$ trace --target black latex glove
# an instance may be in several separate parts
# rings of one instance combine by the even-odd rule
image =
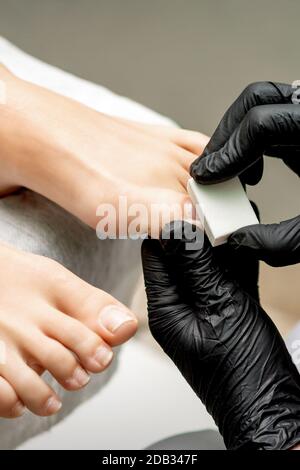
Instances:
[[[200,183],[209,184],[224,181],[238,174],[243,183],[250,184],[256,184],[261,178],[263,170],[263,154],[283,159],[281,160],[300,177],[300,106],[292,102],[295,90],[291,85],[269,82],[258,82],[247,87],[225,114],[202,155],[191,165],[191,176]],[[234,233],[229,239],[229,244],[238,250],[246,251],[273,266],[281,266],[300,262],[300,215],[292,219],[279,224],[257,225],[243,228]]]
[[[288,449],[300,441],[300,378],[282,339],[275,326],[254,298],[247,294],[238,283],[231,279],[229,273],[219,267],[219,251],[212,248],[206,238],[201,250],[186,250],[184,240],[164,241],[164,247],[158,240],[144,240],[142,249],[143,265],[148,302],[149,324],[153,336],[174,362],[206,407],[218,426],[228,449]]]

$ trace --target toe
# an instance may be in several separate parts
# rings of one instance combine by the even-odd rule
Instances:
[[[37,363],[41,365],[43,369],[48,370],[57,381],[67,390],[77,390],[88,384],[90,377],[88,374],[74,355],[69,349],[55,339],[47,337],[42,334],[38,334],[30,341],[30,355],[33,356]]]
[[[190,167],[191,165],[199,155],[197,154],[192,153],[182,148],[178,147],[176,155],[177,156],[177,160],[181,169],[182,170],[184,170],[189,176]]]
[[[16,393],[11,385],[2,377],[0,377],[0,416],[3,418],[15,418],[19,417],[23,415],[26,409],[24,405],[19,399]]]
[[[187,220],[191,221],[195,216],[192,204],[187,192],[179,192],[165,189],[153,190],[146,189],[140,193],[142,200],[142,202],[147,208],[149,215],[145,221],[145,226],[144,231],[148,233],[151,238],[157,239],[160,237],[162,229],[173,221],[178,220]]]
[[[112,345],[116,345],[124,343],[136,333],[137,327],[137,320],[130,311],[120,304],[114,303],[112,302],[101,309],[96,319],[95,328],[97,328],[102,337],[105,338],[108,343]]]
[[[103,340],[101,336],[82,322],[70,316],[53,309],[52,315],[48,317],[44,331],[45,335],[51,338],[62,345],[74,354],[84,369],[94,373],[99,373],[109,366],[113,358],[113,352],[110,346]],[[70,364],[69,371],[72,372],[75,364]],[[66,375],[67,379],[72,378],[72,374]],[[78,374],[78,370],[74,370],[75,375]],[[82,371],[80,374],[83,379]],[[60,354],[57,349],[57,354]],[[52,369],[55,365],[55,360]]]
[[[7,358],[6,363],[0,366],[0,374],[11,386],[15,391],[21,402],[32,412],[40,416],[48,416],[58,412],[62,405],[59,399],[55,393],[42,379],[35,371],[30,368],[16,351],[9,351],[7,354]]]
[[[196,155],[201,155],[203,151],[209,140],[209,137],[199,132],[195,131],[188,130],[182,129],[174,129],[173,140],[174,143],[183,148]]]
[[[137,319],[131,311],[107,293],[88,284],[76,276],[71,273],[65,281],[60,283],[58,303],[59,310],[65,313],[69,316],[78,320],[97,334],[107,343],[111,346],[120,345],[134,335],[137,329]]]

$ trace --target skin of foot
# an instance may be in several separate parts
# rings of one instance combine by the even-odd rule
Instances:
[[[170,207],[174,204],[182,206],[189,200],[186,190],[190,164],[203,150],[209,138],[200,133],[164,126],[156,126],[137,123],[109,116],[93,110],[77,102],[17,78],[1,65],[0,70],[0,79],[5,88],[5,101],[0,107],[0,161],[2,169],[0,179],[0,194],[5,194],[20,186],[24,186],[45,196],[76,216],[91,227],[96,228],[99,218],[95,212],[100,203],[109,203],[118,209],[120,195],[126,196],[128,205],[139,203],[145,206],[150,213],[151,204],[163,204]],[[141,231],[149,231],[149,219],[141,220]]]
[[[98,224],[96,209],[101,202],[112,203],[117,209],[119,195],[127,196],[128,204],[138,203],[150,208],[152,203],[183,204],[188,200],[186,189],[190,164],[202,151],[209,138],[199,133],[167,127],[144,125],[104,115],[76,102],[19,79],[0,64],[0,82],[6,98],[0,102],[0,197],[23,186],[38,192],[63,207],[94,229]],[[15,250],[5,245],[0,245],[1,266],[5,266],[1,273],[0,342],[5,348],[5,362],[0,365],[0,417],[18,417],[27,408],[37,415],[46,416],[56,413],[61,407],[60,400],[40,376],[47,369],[66,390],[76,390],[88,383],[90,373],[102,372],[112,359],[112,347],[129,339],[136,332],[137,322],[132,313],[109,295],[85,283],[52,260]],[[141,230],[148,231],[148,219]]]
[[[41,375],[46,369],[67,391],[76,391],[89,383],[91,373],[101,373],[113,360],[113,347],[127,341],[137,330],[137,321],[132,312],[111,296],[85,282],[53,260],[45,257],[19,251],[7,245],[0,244],[0,416],[6,418],[15,418],[21,416],[26,408],[40,416],[48,416],[57,413],[62,405],[60,399],[43,379]]]

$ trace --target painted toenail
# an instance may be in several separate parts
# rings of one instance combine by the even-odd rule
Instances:
[[[57,413],[61,408],[62,407],[62,403],[55,397],[50,397],[46,403],[45,410],[46,414],[50,415],[53,414]]]
[[[105,346],[100,346],[97,350],[95,356],[94,355],[94,360],[97,364],[98,365],[102,367],[106,367],[111,361],[113,356],[113,351]]]
[[[71,378],[66,380],[66,385],[67,385],[72,388],[79,388],[84,386],[90,381],[90,377],[81,367],[77,367],[74,372],[72,377]]]
[[[23,404],[22,402],[18,401],[15,405],[12,410],[12,416],[17,417],[19,417],[23,415],[26,410],[26,408]]]
[[[119,308],[115,306],[106,306],[101,312],[99,316],[99,321],[102,326],[112,333],[115,333],[117,329],[121,327],[125,323],[132,321],[134,321],[134,319],[125,309]]]

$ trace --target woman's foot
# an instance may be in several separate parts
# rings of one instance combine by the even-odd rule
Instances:
[[[56,413],[61,408],[61,401],[40,375],[47,369],[64,388],[71,391],[80,389],[88,383],[91,373],[98,373],[108,367],[113,358],[113,346],[118,345],[129,339],[135,333],[137,326],[136,318],[126,307],[106,293],[88,284],[51,259],[33,254],[18,251],[9,246],[0,244],[0,416],[8,418],[18,417],[27,408],[37,415],[46,416]]]
[[[110,203],[118,210],[120,195],[127,197],[127,206],[137,203],[142,204],[150,214],[151,204],[178,205],[182,206],[188,200],[186,189],[190,164],[202,151],[209,138],[199,133],[174,128],[144,125],[104,115],[74,101],[16,78],[3,67],[0,71],[0,76],[6,87],[6,103],[1,107],[0,120],[0,144],[1,172],[5,179],[0,180],[0,189],[2,193],[17,186],[25,186],[43,195],[57,203],[92,227],[96,228],[99,218],[96,214],[97,207],[102,203]],[[149,230],[149,220],[142,220],[142,230]]]

